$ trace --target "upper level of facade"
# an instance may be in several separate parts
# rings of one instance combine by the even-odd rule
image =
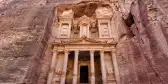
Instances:
[[[98,39],[102,39],[100,38],[106,39],[117,38],[122,35],[120,34],[125,32],[125,30],[123,29],[120,30],[118,25],[121,25],[117,23],[119,20],[117,16],[118,6],[118,2],[116,1],[110,2],[112,1],[106,1],[102,2],[98,1],[97,2],[89,1],[85,1],[87,2],[83,2],[76,4],[65,4],[57,6],[55,12],[55,20],[56,20],[53,25],[53,35],[58,39],[75,39],[84,37]],[[122,30],[122,32],[120,31]]]

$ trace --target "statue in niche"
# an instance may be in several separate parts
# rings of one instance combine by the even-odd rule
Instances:
[[[103,23],[101,25],[102,31],[101,31],[103,39],[104,38],[109,38],[109,31],[108,24],[107,23]]]
[[[60,69],[59,67],[55,69],[55,73],[58,75],[61,75],[62,73],[61,67]]]
[[[82,24],[80,27],[80,37],[86,36],[87,38],[89,36],[89,32],[88,34],[89,30],[88,24]]]
[[[86,36],[84,37],[89,37],[89,28],[91,24],[89,23],[92,23],[92,19],[91,19],[85,15],[81,17],[80,17],[78,21],[78,25],[80,28],[80,37]]]
[[[107,74],[113,74],[113,69],[111,68],[107,68]]]
[[[83,25],[82,28],[82,30],[83,32],[82,31],[83,35],[81,36],[87,36],[87,25]]]
[[[62,24],[61,33],[61,37],[64,38],[68,37],[68,31],[69,25],[67,24]]]

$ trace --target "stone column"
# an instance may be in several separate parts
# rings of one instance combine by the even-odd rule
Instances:
[[[106,73],[104,60],[104,51],[100,51],[100,55],[101,65],[102,79],[103,83],[104,84],[108,83],[106,81]]]
[[[60,84],[65,84],[66,75],[67,69],[68,57],[68,53],[69,55],[68,51],[65,51],[64,54],[64,60],[62,73],[61,80]]]
[[[111,51],[112,58],[114,69],[115,76],[117,84],[121,84],[120,83],[119,71],[116,57],[116,51],[115,47],[112,47],[112,53]]]
[[[77,84],[77,80],[78,74],[77,76],[78,70],[78,59],[79,51],[75,51],[74,66],[73,73],[73,84]]]
[[[95,84],[95,73],[94,60],[94,51],[90,51],[90,58],[91,70],[91,84]]]
[[[47,84],[52,84],[53,75],[54,73],[55,63],[56,65],[57,52],[56,50],[53,50],[53,54],[51,63],[50,70],[47,80]]]

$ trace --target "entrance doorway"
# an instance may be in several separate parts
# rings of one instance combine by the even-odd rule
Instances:
[[[80,66],[80,82],[81,84],[84,83],[85,83],[85,84],[89,82],[88,77],[89,79],[88,74],[88,66]]]

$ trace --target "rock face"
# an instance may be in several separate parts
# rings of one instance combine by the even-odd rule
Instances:
[[[168,68],[166,67],[167,63],[167,58],[168,54],[167,53],[168,49],[167,42],[167,20],[168,22],[167,17],[166,12],[167,14],[166,6],[168,6],[167,2],[162,0],[163,1],[149,0],[145,1],[141,0],[135,0],[131,5],[130,12],[133,18],[134,22],[130,28],[134,36],[124,42],[120,44],[118,44],[118,57],[122,82],[123,84],[127,84],[131,83],[134,84],[166,84],[168,79],[167,70]],[[128,15],[126,12],[125,15],[126,13],[128,17]]]
[[[77,3],[81,0],[0,0],[0,84],[8,83],[12,83],[35,84],[46,84],[47,77],[52,56],[52,45],[51,47],[50,42],[52,36],[50,27],[55,19],[53,19],[56,5],[60,4],[64,4]],[[128,33],[122,37],[117,45],[117,59],[119,68],[120,76],[120,80],[121,84],[168,84],[168,22],[168,1],[164,0],[118,0],[118,2],[120,6],[118,15],[123,18],[119,18],[126,21],[122,23],[127,25]],[[94,3],[90,8],[95,8]],[[89,11],[91,12],[87,15],[91,15],[93,11]],[[113,1],[117,1],[117,0],[110,0]],[[90,1],[86,0],[84,1]]]

